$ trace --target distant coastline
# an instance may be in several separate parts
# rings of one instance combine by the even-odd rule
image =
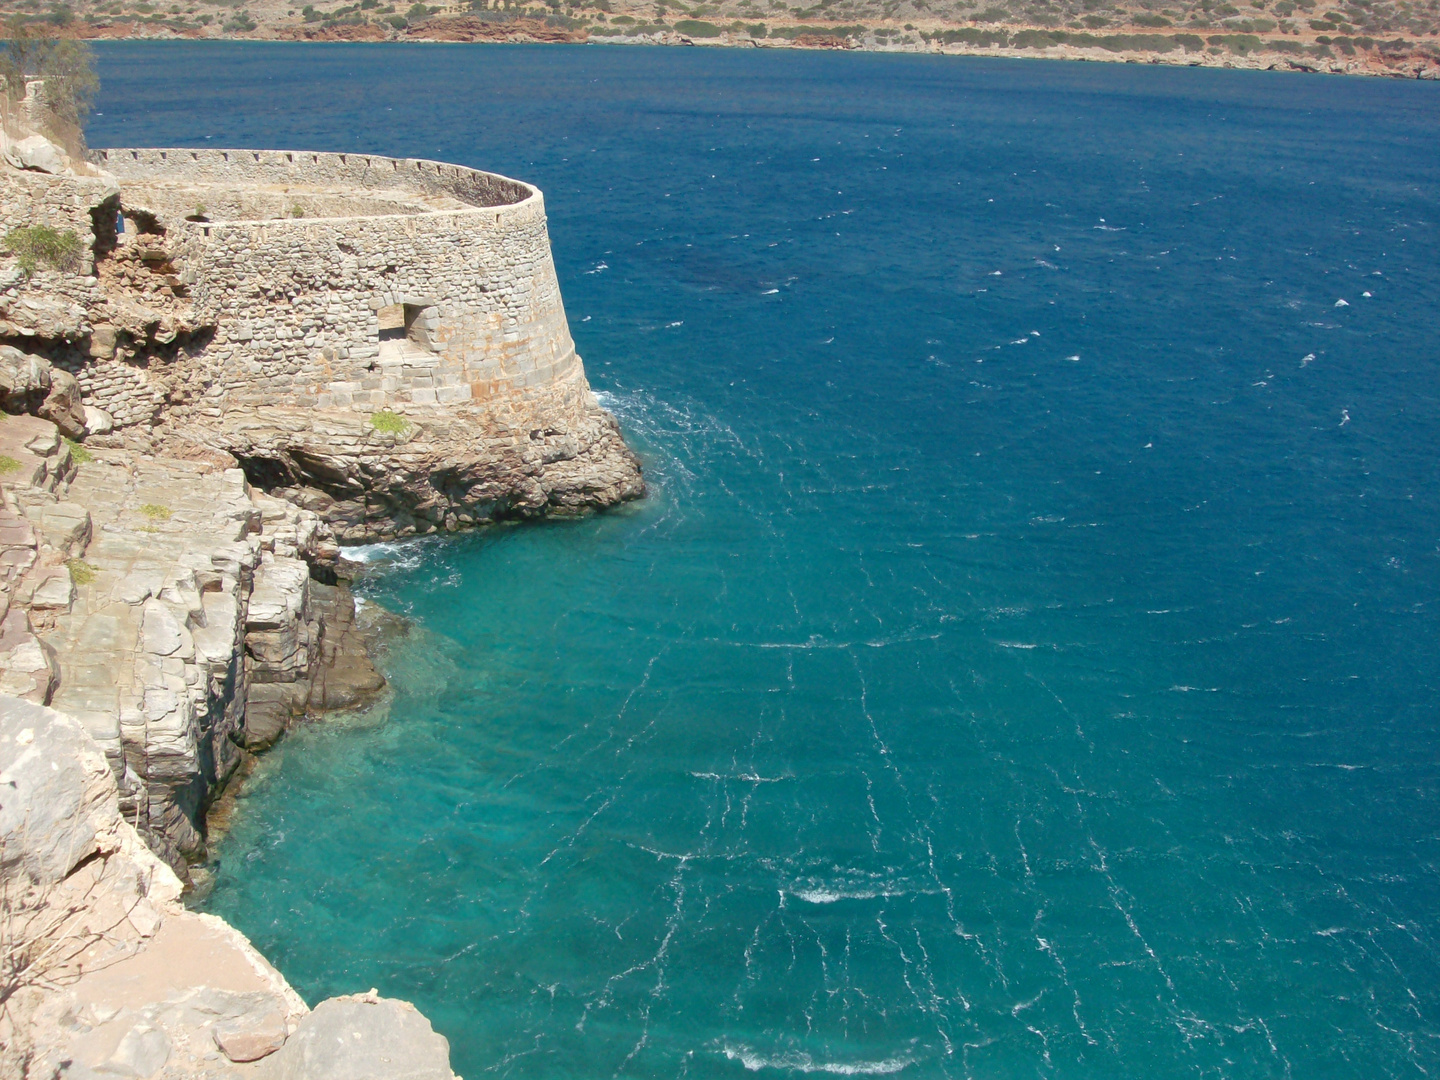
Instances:
[[[1365,35],[1291,29],[1289,35],[1260,34],[1267,21],[1205,27],[1122,25],[1080,30],[1028,24],[937,21],[842,23],[821,20],[718,23],[696,18],[645,21],[627,15],[611,16],[604,23],[569,16],[487,11],[428,15],[412,21],[396,16],[362,14],[361,9],[375,0],[323,15],[307,4],[304,15],[289,9],[270,19],[256,12],[242,13],[226,24],[186,25],[158,17],[75,21],[59,32],[86,40],[238,40],[359,43],[367,42],[600,44],[772,48],[1073,60],[1428,79],[1440,79],[1440,39],[1377,38]]]

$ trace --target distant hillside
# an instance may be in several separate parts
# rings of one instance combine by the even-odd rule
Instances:
[[[1034,55],[1080,59],[1273,68],[1440,79],[1440,0],[1256,0],[1242,5],[1223,0],[1118,0],[824,0],[793,6],[782,0],[708,0],[690,5],[679,0],[548,0],[546,5],[505,0],[409,6],[383,0],[340,0],[296,6],[286,0],[190,0],[154,3],[149,0],[13,0],[0,6],[6,17],[46,23],[62,35],[82,37],[223,37],[305,40],[531,41],[688,44],[745,47],[786,47]]]

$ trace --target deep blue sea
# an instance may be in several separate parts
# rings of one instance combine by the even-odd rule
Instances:
[[[92,144],[354,149],[459,161],[541,185],[570,323],[592,382],[644,459],[652,491],[645,502],[577,523],[536,525],[369,551],[364,596],[415,620],[385,660],[395,698],[366,717],[307,726],[264,759],[219,850],[212,909],[240,926],[310,1000],[372,987],[416,1002],[450,1040],[458,1073],[539,1080],[888,1074],[908,1078],[1425,1077],[1440,1068],[1440,85],[1409,82],[1020,60],[687,49],[127,43],[104,46]]]

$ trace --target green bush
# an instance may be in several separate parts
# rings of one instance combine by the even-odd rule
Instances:
[[[793,39],[800,36],[828,36],[842,38],[853,36],[861,36],[866,32],[866,28],[862,26],[821,27],[804,25],[789,27],[782,27],[771,30],[768,36],[775,38]]]
[[[402,434],[409,430],[410,424],[404,417],[389,410],[381,410],[371,414],[370,421],[375,430],[383,433]]]
[[[406,18],[410,21],[422,20],[428,18],[430,13],[428,8],[425,4],[417,2],[410,7],[406,14]]]
[[[1134,24],[1142,27],[1153,28],[1157,28],[1170,27],[1172,24],[1171,20],[1161,15],[1149,14],[1139,14],[1133,20]]]
[[[172,513],[168,507],[158,504],[144,504],[139,507],[140,513],[147,518],[154,521],[166,521],[170,520]]]
[[[963,44],[979,47],[1003,47],[1009,43],[1009,34],[1003,30],[983,30],[971,27],[943,31],[935,35],[926,36],[926,40],[938,40],[943,44]],[[779,35],[781,31],[777,30],[773,34]]]
[[[713,23],[691,19],[678,20],[674,25],[675,32],[691,37],[710,38],[719,37],[723,31]]]
[[[1212,35],[1207,40],[1211,46],[1222,46],[1231,52],[1242,56],[1263,49],[1264,43],[1261,39],[1253,35],[1243,34],[1233,34],[1229,35]]]
[[[73,583],[78,586],[83,586],[91,583],[95,580],[97,572],[95,567],[80,558],[71,558],[66,564]]]
[[[18,460],[8,455],[0,455],[0,474],[7,474],[15,472],[20,468],[20,464]]]
[[[76,441],[67,437],[63,440],[70,450],[72,461],[77,464],[84,464],[92,461],[93,457],[90,453],[83,445]]]
[[[393,15],[384,21],[397,30],[404,30],[408,25],[407,19],[399,15]]]
[[[27,277],[33,275],[40,265],[63,271],[74,271],[79,267],[83,252],[83,246],[77,234],[70,230],[59,231],[50,226],[36,225],[11,229],[5,236],[5,248],[16,256],[21,270]]]

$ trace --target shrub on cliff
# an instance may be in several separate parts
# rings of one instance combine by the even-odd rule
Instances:
[[[37,225],[17,227],[8,231],[4,239],[5,249],[17,257],[19,267],[27,277],[32,276],[42,264],[56,270],[72,271],[78,268],[82,257],[83,245],[77,234],[71,230],[59,231],[50,226]]]
[[[710,38],[719,37],[722,32],[720,28],[713,23],[691,19],[678,20],[674,25],[674,31],[689,37]]]
[[[410,424],[404,417],[389,410],[381,410],[371,414],[370,420],[373,428],[378,432],[393,434],[404,434],[409,430]]]

